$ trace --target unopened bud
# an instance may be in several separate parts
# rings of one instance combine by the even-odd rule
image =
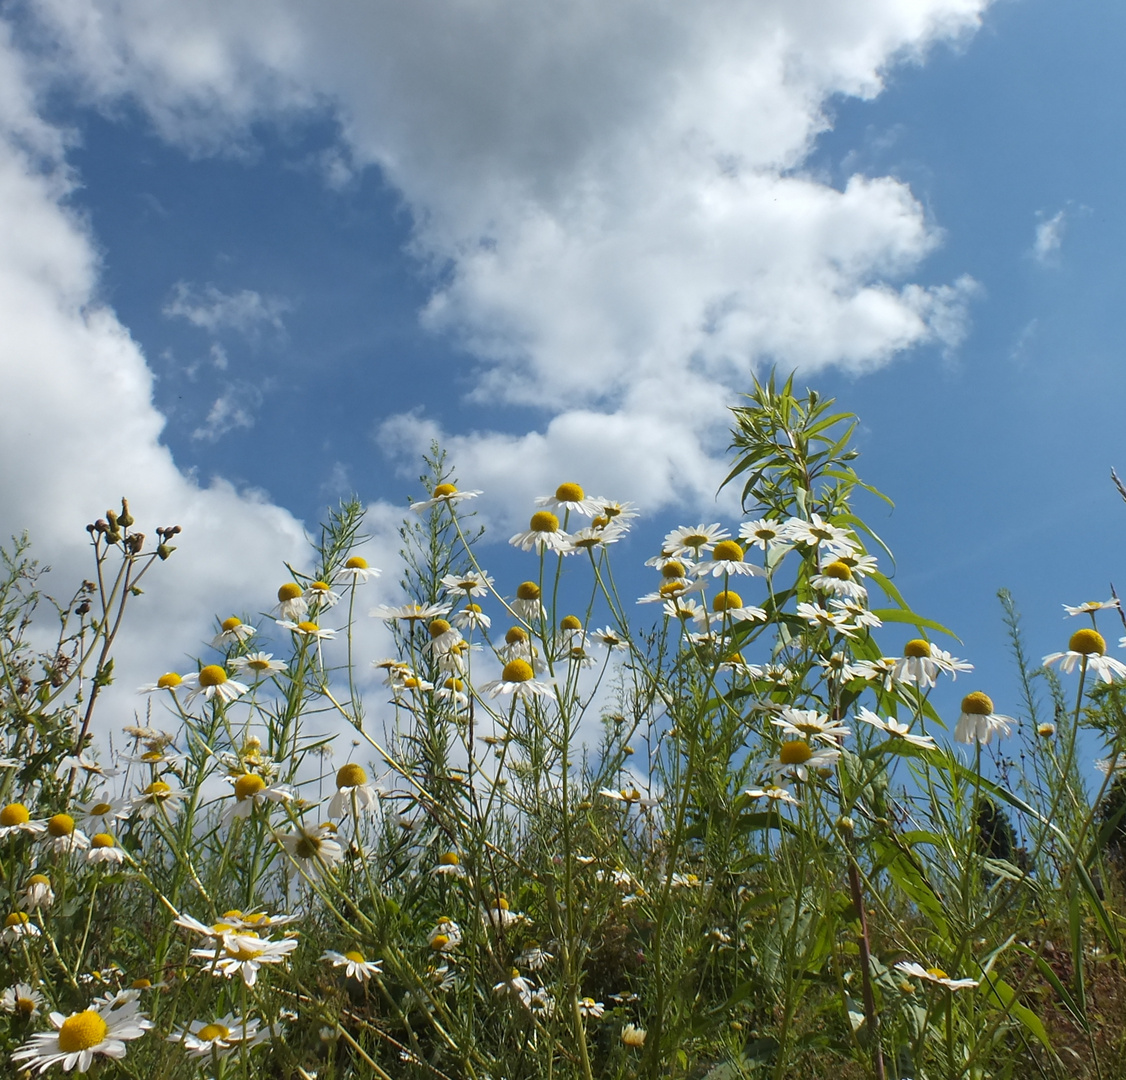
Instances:
[[[109,544],[118,544],[122,539],[122,534],[115,529],[106,532],[106,539]]]
[[[111,509],[106,511],[106,518],[108,521],[111,528],[116,529],[118,525],[118,517],[115,511]]]
[[[124,527],[127,528],[134,524],[134,519],[130,513],[128,502],[125,498],[122,498],[122,511],[118,519],[119,523]]]
[[[157,556],[163,561],[167,560],[171,554],[176,548],[167,544],[161,543],[157,549]]]
[[[99,519],[94,523],[95,530],[99,533],[103,533],[107,531],[108,525],[104,519]]]
[[[145,538],[144,534],[140,533],[133,533],[128,539],[128,547],[131,553],[135,554],[139,554],[143,546]]]

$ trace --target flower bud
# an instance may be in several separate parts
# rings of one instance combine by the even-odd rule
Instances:
[[[130,513],[128,502],[123,496],[122,501],[122,510],[118,520],[121,526],[127,528],[134,524],[134,519]]]

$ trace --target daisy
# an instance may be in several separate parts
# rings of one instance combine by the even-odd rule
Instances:
[[[491,618],[484,613],[479,605],[472,603],[467,603],[465,607],[454,613],[451,617],[451,623],[460,629],[475,629],[488,630],[491,626]]]
[[[802,602],[797,605],[797,615],[805,620],[814,629],[827,631],[831,633],[839,633],[846,637],[855,638],[858,627],[849,621],[849,616],[837,610],[826,609],[810,603]]]
[[[333,818],[341,817],[350,811],[372,810],[376,807],[378,800],[377,792],[368,782],[367,773],[359,764],[352,762],[344,764],[337,772],[336,778],[337,791],[330,801],[328,809],[329,816]]]
[[[362,556],[350,556],[345,562],[343,567],[337,571],[338,581],[355,585],[381,575],[381,570],[370,566]]]
[[[853,571],[844,561],[836,559],[823,566],[819,574],[813,576],[810,580],[810,586],[818,591],[853,600],[861,600],[867,598],[867,591],[865,587],[854,580]]]
[[[467,597],[479,597],[488,595],[494,583],[494,578],[480,571],[469,571],[459,575],[449,574],[444,576],[440,582],[451,594],[462,593]]]
[[[453,627],[450,622],[443,618],[433,620],[427,624],[427,630],[431,640],[424,646],[425,650],[435,657],[448,652],[455,647],[463,640],[459,631]]]
[[[285,672],[287,668],[285,662],[273,659],[273,654],[262,652],[255,652],[231,659],[228,665],[238,674],[244,676],[249,675],[257,679],[274,673]]]
[[[84,832],[76,827],[73,817],[65,813],[59,813],[48,819],[45,842],[51,849],[59,853],[67,854],[76,850],[84,850],[89,847],[90,841]]]
[[[758,547],[765,552],[772,548],[777,548],[789,545],[789,539],[783,523],[767,519],[761,519],[756,521],[747,522],[740,526],[738,536],[752,546]]]
[[[51,1012],[48,1019],[55,1031],[38,1033],[12,1054],[12,1062],[22,1069],[37,1070],[40,1075],[58,1063],[68,1072],[77,1066],[78,1072],[88,1072],[96,1054],[120,1061],[126,1054],[126,1042],[141,1037],[153,1024],[139,1011],[136,999],[99,1004],[95,1007],[66,1017],[57,1012]]]
[[[1062,605],[1065,609],[1066,615],[1072,617],[1084,614],[1092,613],[1099,610],[1112,609],[1116,609],[1120,607],[1118,599],[1112,598],[1105,601],[1088,601],[1076,606]]]
[[[706,583],[701,579],[695,580],[680,576],[666,579],[656,591],[645,595],[638,599],[637,603],[662,603],[695,593],[703,592]]]
[[[598,628],[591,634],[591,638],[595,643],[604,647],[609,650],[622,649],[628,648],[628,640],[611,627]]]
[[[830,769],[836,764],[842,754],[839,749],[826,747],[815,750],[805,740],[793,740],[782,743],[778,758],[767,762],[763,768],[778,773],[788,771],[804,782],[809,779],[810,770],[819,771]]]
[[[904,645],[904,656],[896,661],[893,676],[895,683],[914,684],[923,689],[935,686],[939,673],[949,673],[956,679],[957,673],[972,670],[974,665],[956,659],[933,644],[921,639],[913,639]]]
[[[588,517],[593,517],[600,509],[596,500],[587,498],[583,488],[575,483],[562,483],[556,490],[555,495],[538,497],[534,500],[536,506],[545,507],[554,511],[573,511]]]
[[[536,680],[532,664],[518,657],[507,662],[502,671],[500,679],[484,683],[479,690],[494,698],[500,695],[529,698],[538,695],[550,696],[553,692],[550,684]]]
[[[445,616],[451,609],[451,605],[443,603],[426,604],[408,603],[397,607],[386,605],[380,605],[370,610],[369,616],[388,621],[394,621],[401,620],[410,623],[421,621],[429,621],[435,618]]]
[[[311,621],[304,621],[297,623],[279,620],[277,624],[297,636],[309,640],[329,640],[335,637],[336,629],[322,628],[316,623]]]
[[[892,738],[898,738],[922,749],[937,749],[933,737],[910,734],[910,725],[898,722],[894,719],[883,719],[869,709],[861,707],[857,715],[857,719],[868,724]]]
[[[860,677],[870,682],[877,682],[887,691],[891,691],[894,681],[894,675],[899,659],[892,657],[881,657],[876,660],[870,661],[856,661],[854,665]]]
[[[0,997],[0,1009],[8,1013],[18,1015],[25,1019],[29,1019],[39,1014],[40,1008],[45,1002],[43,995],[27,983],[18,983],[6,989]]]
[[[81,824],[84,830],[112,828],[114,822],[128,817],[132,809],[129,800],[109,798],[104,792],[90,802],[78,804],[76,808],[81,814]]]
[[[291,937],[278,940],[260,937],[255,931],[243,931],[223,934],[215,948],[191,949],[191,956],[209,961],[200,969],[219,977],[232,978],[239,974],[248,988],[255,985],[259,969],[266,964],[286,963],[290,953],[299,945],[296,938]]]
[[[0,943],[11,944],[25,938],[36,937],[40,935],[40,928],[30,920],[30,916],[26,912],[18,911],[9,914],[4,921],[4,926],[0,933]]]
[[[172,818],[178,811],[180,802],[187,798],[187,793],[181,789],[173,788],[164,781],[156,780],[141,790],[132,801],[132,808],[143,818],[151,818],[159,813]]]
[[[280,620],[299,621],[308,611],[308,604],[304,596],[305,589],[298,583],[290,581],[284,584],[278,589],[277,596],[279,604],[270,612]]]
[[[450,876],[460,878],[467,878],[466,870],[460,865],[460,857],[456,852],[450,851],[442,854],[437,865],[432,868],[431,873],[438,876]]]
[[[458,947],[462,941],[462,931],[456,922],[450,919],[442,918],[428,936],[428,945],[433,951],[442,953],[449,952]]]
[[[792,518],[787,521],[785,527],[787,538],[793,543],[817,549],[824,549],[834,555],[848,555],[858,551],[858,546],[850,534],[845,530],[825,522],[817,513],[812,513],[808,521],[798,518]]]
[[[865,678],[865,670],[857,663],[853,663],[850,657],[842,652],[834,652],[828,657],[818,657],[814,662],[825,671],[827,677],[832,681],[838,684],[844,684],[858,678]]]
[[[599,790],[599,795],[610,800],[638,806],[648,808],[658,805],[659,800],[644,797],[638,788],[633,788],[616,790],[603,788]]]
[[[455,677],[448,677],[436,691],[436,697],[449,703],[456,710],[468,707],[469,698],[465,691],[465,685],[462,680]]]
[[[640,512],[634,503],[628,502],[611,501],[601,497],[588,499],[594,507],[597,517],[607,518],[612,523],[616,525],[629,521],[640,516]]]
[[[694,571],[701,576],[741,575],[764,576],[766,572],[761,568],[744,560],[744,550],[735,540],[725,539],[715,544],[711,552],[711,561],[698,562]]]
[[[276,838],[290,856],[295,861],[309,872],[315,875],[321,874],[343,859],[343,848],[332,836],[335,832],[335,826],[330,823],[326,823],[313,828],[301,826],[292,834],[276,834]]]
[[[682,526],[667,534],[663,543],[663,550],[668,552],[670,556],[689,555],[694,559],[699,560],[702,552],[710,551],[719,541],[727,539],[730,533],[718,523],[707,525],[701,524],[694,527]]]
[[[346,978],[362,983],[367,981],[372,975],[381,973],[382,965],[380,961],[367,961],[359,951],[349,951],[343,954],[327,949],[321,956],[322,960],[330,962],[335,967],[344,967]]]
[[[91,863],[97,863],[106,862],[119,864],[124,861],[125,853],[116,843],[114,835],[103,832],[94,835],[90,841],[90,848],[86,854],[86,862]]]
[[[229,778],[233,784],[234,802],[227,808],[222,817],[222,824],[227,827],[236,819],[248,820],[255,809],[265,808],[269,802],[277,804],[288,801],[293,798],[293,794],[287,788],[280,786],[270,786],[262,776],[254,772],[245,772],[235,778]]]
[[[339,603],[340,595],[333,591],[330,583],[320,580],[316,580],[309,583],[303,595],[311,610],[323,611]]]
[[[480,652],[482,647],[462,639],[444,653],[438,655],[435,659],[436,664],[442,673],[462,676],[466,673],[471,652]]]
[[[573,554],[585,551],[592,552],[601,547],[617,542],[626,534],[626,530],[619,526],[612,525],[604,519],[595,519],[595,523],[570,534],[567,543],[564,554]]]
[[[631,1048],[638,1049],[644,1046],[647,1033],[645,1029],[631,1023],[625,1025],[622,1029],[620,1036],[622,1043],[626,1046]]]
[[[568,535],[561,530],[558,517],[550,511],[542,510],[532,514],[528,530],[510,537],[509,543],[525,551],[535,550],[539,553],[543,553],[545,549],[559,552],[567,545]]]
[[[765,611],[757,606],[745,605],[740,595],[734,591],[726,590],[718,593],[713,597],[711,606],[714,613],[725,621],[733,622],[750,621],[764,621],[767,617]],[[696,621],[707,623],[706,613],[701,612]]]
[[[529,942],[515,959],[515,963],[520,967],[533,971],[540,971],[555,959],[554,955],[544,950],[535,942]]]
[[[579,1000],[578,1005],[580,1016],[591,1019],[600,1019],[604,1013],[604,1004],[589,997],[584,997]]]
[[[221,623],[220,633],[210,642],[212,648],[223,651],[242,643],[257,632],[255,627],[245,624],[237,617],[231,616]]]
[[[776,785],[766,785],[762,787],[745,790],[743,794],[750,798],[756,799],[765,798],[776,803],[783,803],[800,807],[800,803],[786,788]]]
[[[188,676],[183,681],[191,685],[186,699],[189,704],[201,695],[208,701],[218,698],[221,703],[226,704],[235,700],[249,689],[245,684],[230,679],[224,667],[217,665],[206,665],[194,676]]]
[[[11,803],[0,809],[0,839],[21,833],[37,836],[43,833],[46,829],[46,822],[41,820],[32,820],[29,809],[22,803]]]
[[[173,691],[184,682],[183,677],[174,672],[168,672],[159,677],[156,683],[145,686],[139,688],[137,692],[149,694],[164,690]]]
[[[502,930],[518,922],[525,921],[527,917],[522,912],[513,912],[507,899],[502,895],[498,897],[494,907],[485,910],[482,914],[483,920],[495,929]]]
[[[957,742],[966,743],[976,742],[987,746],[995,732],[1007,737],[1010,733],[1011,727],[1016,721],[1011,717],[994,714],[992,699],[981,691],[975,691],[965,696],[962,701],[961,714],[957,723],[954,736]]]
[[[64,757],[59,763],[56,775],[61,776],[73,769],[84,772],[88,781],[91,777],[110,778],[117,776],[120,770],[104,766],[87,756],[84,751],[80,753]]]
[[[185,1028],[176,1028],[165,1038],[170,1042],[180,1043],[190,1057],[203,1058],[223,1058],[242,1045],[252,1047],[268,1039],[268,1032],[258,1032],[259,1019],[245,1021],[231,1013],[219,1019],[208,1023],[193,1021]]]
[[[410,504],[410,509],[420,513],[435,506],[442,505],[450,507],[456,502],[477,497],[483,493],[479,490],[459,491],[454,484],[444,483],[436,486],[433,490],[431,498]]]
[[[868,609],[865,606],[862,600],[848,597],[835,597],[830,599],[828,605],[831,610],[851,620],[853,626],[858,629],[862,627],[879,628],[883,625],[882,620]]]
[[[1058,661],[1062,671],[1070,674],[1079,663],[1083,672],[1089,669],[1095,672],[1103,682],[1111,683],[1116,676],[1121,677],[1126,676],[1126,664],[1105,655],[1106,645],[1105,639],[1097,631],[1088,628],[1080,630],[1073,634],[1069,640],[1067,652],[1051,654],[1043,658],[1043,664],[1047,666]]]
[[[933,984],[940,985],[952,991],[967,988],[973,988],[979,986],[979,981],[971,979],[951,979],[946,972],[939,968],[923,968],[919,963],[902,961],[895,965],[896,969],[910,976]]]
[[[803,710],[783,707],[780,717],[771,720],[771,724],[782,729],[783,734],[792,735],[803,738],[821,739],[833,745],[851,733],[850,729],[843,726],[842,722],[831,718],[814,710]]]
[[[28,910],[33,910],[50,907],[54,903],[55,897],[50,880],[45,874],[35,874],[30,877],[24,890],[20,897],[21,905]]]

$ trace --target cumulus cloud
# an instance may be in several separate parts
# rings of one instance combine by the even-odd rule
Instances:
[[[225,293],[210,283],[202,287],[181,281],[176,283],[162,310],[167,318],[182,318],[211,334],[227,331],[232,331],[254,340],[263,327],[269,327],[280,333],[285,331],[282,316],[290,307],[286,302],[278,298],[264,297],[256,291],[244,289],[234,293]]]
[[[1066,227],[1067,219],[1066,211],[1062,209],[1053,216],[1039,222],[1036,227],[1032,251],[1033,258],[1043,265],[1051,263],[1057,255],[1061,246]]]

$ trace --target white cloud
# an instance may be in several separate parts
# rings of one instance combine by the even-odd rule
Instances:
[[[201,287],[180,281],[176,283],[162,310],[167,318],[184,318],[192,324],[212,334],[230,330],[252,339],[256,338],[264,325],[280,333],[285,331],[282,316],[290,307],[286,302],[278,298],[264,297],[256,291],[244,289],[230,294],[224,293],[211,283]]]
[[[238,387],[225,390],[213,403],[203,424],[192,432],[192,439],[215,442],[224,435],[233,430],[252,427],[255,419],[253,411],[261,402],[261,392],[244,384]]]
[[[1058,253],[1062,243],[1067,221],[1067,215],[1065,210],[1061,209],[1055,215],[1038,223],[1036,227],[1032,251],[1033,258],[1042,264],[1050,264]]]

